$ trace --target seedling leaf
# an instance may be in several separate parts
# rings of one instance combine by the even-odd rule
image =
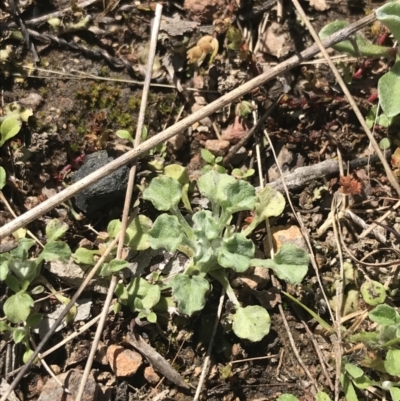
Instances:
[[[373,310],[369,312],[369,316],[370,320],[384,326],[388,326],[395,325],[400,323],[400,316],[398,312],[392,307],[385,304],[381,304],[377,306]]]
[[[3,309],[6,316],[8,320],[12,323],[16,324],[21,323],[26,321],[30,313],[31,309],[34,305],[33,299],[26,293],[21,291],[9,297],[4,304]]]
[[[176,251],[183,241],[184,235],[182,231],[182,228],[176,216],[172,216],[165,214],[161,214],[163,215],[158,216],[153,226],[149,232],[149,241],[152,248],[155,249],[164,248],[171,252]]]
[[[94,255],[99,252],[83,248],[82,247],[77,249],[73,255],[74,260],[78,263],[90,265],[94,265],[95,262],[94,257]]]
[[[218,264],[223,267],[227,268],[231,268],[235,271],[239,273],[246,271],[249,267],[251,263],[251,259],[254,255],[255,249],[254,242],[246,238],[243,234],[239,233],[234,233],[232,236],[223,240],[222,245],[218,253]]]
[[[262,340],[263,337],[269,333],[271,324],[268,312],[262,307],[258,305],[251,305],[244,308],[239,307],[236,312],[232,317],[233,321],[232,329],[237,336],[243,339],[246,339],[255,342]]]
[[[22,124],[22,122],[16,118],[12,117],[6,117],[1,124],[0,129],[0,146],[1,146],[8,140],[17,135],[21,128]]]
[[[380,78],[378,84],[378,91],[382,109],[388,117],[394,117],[400,113],[400,96],[397,95],[400,93],[400,57],[397,57],[396,61],[390,71],[389,71]]]
[[[117,136],[122,139],[126,139],[130,141],[133,145],[134,144],[134,140],[132,136],[129,131],[125,130],[118,130],[116,133]]]
[[[196,276],[190,277],[184,274],[177,274],[170,282],[172,289],[173,298],[177,303],[179,310],[186,315],[190,316],[194,313],[203,309],[206,301],[205,296],[210,288],[209,282],[204,278],[200,276]]]
[[[396,349],[389,349],[387,353],[386,358],[384,362],[384,366],[386,370],[386,372],[393,376],[399,376],[400,378],[400,362],[399,364],[400,356],[400,350]]]
[[[149,310],[155,306],[159,301],[161,296],[161,291],[159,286],[157,285],[152,285],[147,292],[145,296],[142,300],[143,308]]]
[[[143,194],[143,198],[152,202],[155,208],[161,211],[167,211],[175,208],[178,204],[182,197],[182,192],[180,183],[175,179],[162,175],[153,179],[150,184],[149,187],[144,190]]]
[[[211,241],[216,238],[220,235],[221,229],[217,221],[213,217],[211,211],[205,210],[201,210],[193,215],[192,219],[194,224],[193,228],[195,232],[199,238],[204,237],[208,240]]]
[[[215,162],[215,157],[209,150],[205,149],[201,149],[200,152],[201,152],[201,156],[206,163],[213,165]]]
[[[0,167],[0,190],[2,190],[6,184],[6,173],[5,169],[1,166]]]
[[[286,394],[281,394],[277,399],[277,401],[298,401],[298,398],[291,394],[285,393]]]
[[[40,258],[41,258],[47,261],[51,261],[62,260],[67,261],[71,255],[71,251],[69,247],[65,242],[59,241],[51,241],[46,244],[41,254],[40,253]]]
[[[290,284],[300,284],[304,278],[308,271],[309,257],[305,251],[291,244],[284,244],[275,256],[273,260],[254,259],[251,261],[251,265],[256,266],[261,266],[273,269],[275,273],[280,279],[284,280]]]
[[[390,48],[385,47],[381,46],[375,45],[371,42],[358,34],[355,34],[354,37],[358,50],[354,48],[353,44],[350,40],[346,40],[336,44],[332,47],[337,51],[346,53],[354,57],[358,57],[359,53],[364,56],[375,57],[388,57],[390,54]],[[323,39],[347,27],[350,24],[346,21],[335,21],[329,24],[328,24],[322,28],[319,34],[320,38]]]
[[[256,204],[254,217],[251,223],[244,232],[246,236],[250,234],[260,223],[268,218],[273,217],[279,216],[283,211],[285,207],[285,200],[282,194],[273,188],[268,186],[258,192],[257,195],[258,200]]]
[[[323,391],[319,391],[316,395],[316,401],[331,401],[331,399],[328,394]]]
[[[46,234],[48,241],[48,242],[53,241],[55,241],[63,236],[63,235],[68,229],[68,225],[64,222],[58,219],[52,219],[46,226]]]
[[[386,26],[394,37],[397,42],[400,42],[400,4],[397,2],[389,2],[380,7],[376,11],[376,18]]]

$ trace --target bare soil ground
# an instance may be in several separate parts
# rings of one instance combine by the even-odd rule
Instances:
[[[96,2],[83,9],[79,3],[40,1],[18,5],[22,20],[27,21],[72,5],[75,11],[62,14],[62,27],[52,28],[45,22],[28,26],[38,35],[30,35],[39,59],[32,71],[21,68],[34,64],[33,56],[13,34],[10,3],[2,2],[1,20],[2,30],[1,49],[12,46],[11,60],[0,65],[3,106],[15,102],[33,109],[33,115],[16,136],[0,149],[0,163],[7,172],[7,184],[2,191],[15,213],[21,215],[73,182],[74,176],[88,155],[106,149],[116,157],[131,147],[130,142],[114,135],[118,129],[135,130],[140,105],[143,64],[140,58],[148,42],[154,6],[153,2],[109,3]],[[170,87],[151,86],[145,121],[149,137],[253,77],[261,71],[310,46],[313,42],[290,2],[284,1],[281,20],[275,5],[261,12],[262,1],[208,1],[219,4],[210,14],[199,13],[186,1],[164,2],[163,16],[187,22],[198,22],[198,26],[176,36],[170,28],[161,30],[157,52],[161,59],[171,53],[175,57],[177,81],[173,81],[164,65],[155,70],[153,83]],[[335,334],[325,332],[310,315],[283,296],[270,282],[258,292],[250,281],[238,277],[234,286],[242,303],[251,298],[268,307],[272,322],[270,334],[256,344],[239,340],[227,327],[229,304],[223,313],[214,342],[210,371],[204,384],[201,400],[273,400],[283,393],[291,393],[303,401],[315,398],[315,383],[332,396],[335,379]],[[338,148],[345,164],[369,156],[369,141],[323,60],[299,66],[284,76],[247,95],[244,100],[253,101],[259,117],[277,100],[277,105],[263,126],[268,132],[284,173],[337,158]],[[135,328],[180,374],[192,387],[197,385],[214,323],[221,288],[215,284],[205,309],[194,317],[160,316],[157,324],[136,324]],[[137,184],[142,184],[155,173],[149,162],[178,163],[186,167],[192,179],[196,179],[206,163],[200,156],[200,149],[205,148],[222,157],[248,132],[254,121],[236,122],[234,103],[231,108],[217,113],[140,160]],[[303,187],[290,191],[291,200],[310,236],[323,286],[333,309],[340,262],[333,229],[329,222],[333,196],[344,184],[338,173],[303,183]],[[342,311],[343,316],[354,314],[354,318],[343,324],[356,330],[369,330],[369,322],[361,319],[356,329],[358,313],[367,310],[358,291],[366,276],[382,283],[390,280],[390,289],[398,286],[399,279],[388,262],[396,259],[397,236],[382,228],[385,246],[372,236],[359,240],[362,229],[347,217],[342,223],[341,230],[352,277],[344,287],[344,298],[354,290],[358,293]],[[158,384],[145,374],[146,363],[130,378],[117,377],[108,363],[98,358],[93,367],[93,376],[102,393],[97,399],[129,400],[150,399],[193,400],[194,389],[182,390],[166,379]],[[29,225],[29,230],[45,242],[44,226],[51,217],[67,222],[69,229],[64,239],[73,251],[85,241],[94,247],[110,220],[121,217],[123,198],[77,220],[64,204]],[[380,164],[375,161],[348,172],[349,185],[360,185],[362,190],[351,195],[353,211],[369,224],[394,204],[395,195]],[[273,181],[279,178],[271,148],[260,132],[256,132],[227,164],[227,170],[257,168],[257,159],[265,180]],[[366,67],[361,60],[344,60],[341,68],[352,75],[363,66],[362,76],[353,79],[349,88],[365,117],[374,103],[370,97],[376,90],[378,78],[388,69],[384,60],[374,60]],[[57,373],[83,370],[96,326],[92,327],[45,359]],[[302,4],[316,31],[336,18],[354,22],[380,3],[330,2],[322,12],[306,1]],[[312,268],[303,284],[294,288],[283,285],[287,291],[332,324],[327,305]],[[136,317],[126,306],[116,314],[110,314],[101,340],[105,348],[114,344],[130,348],[126,335]],[[207,61],[194,71],[187,63],[186,52],[204,33],[201,28],[213,30],[221,46],[212,65]],[[45,386],[50,377],[42,366],[34,365],[15,393],[23,400],[55,399]],[[253,59],[237,62],[237,55],[226,49],[226,31],[229,24],[249,33],[247,44],[260,43]],[[283,231],[298,225],[293,213],[288,206],[283,215],[271,221],[272,230],[285,242],[301,235]],[[58,290],[70,297],[75,289],[44,267],[42,274]],[[105,295],[89,290],[85,295],[91,303],[90,319],[100,313]],[[54,335],[46,348],[56,344],[85,323],[73,322]],[[353,345],[344,341],[343,348],[353,363],[362,365],[368,350],[349,351]],[[394,137],[400,126],[395,124],[388,129],[377,127],[374,133],[377,140]],[[12,220],[13,216],[4,203],[0,201],[0,227]],[[254,237],[257,245],[263,253],[267,234],[261,226]],[[41,311],[52,312],[58,302],[49,298],[41,303]],[[398,231],[399,220],[394,210],[384,223]],[[0,360],[13,341],[3,333]],[[130,70],[109,60],[123,57],[131,66]],[[0,247],[12,246],[15,240],[11,237],[1,238]],[[0,306],[10,293],[2,281]],[[70,28],[89,15],[92,20],[81,27]],[[2,375],[10,383],[11,377],[4,361]],[[248,180],[255,186],[261,185],[257,173]],[[156,212],[142,202],[141,206],[153,218]],[[70,43],[86,47],[88,51],[72,50]],[[107,56],[93,57],[95,49],[101,49]],[[59,43],[45,37],[46,33],[62,39]],[[14,369],[23,362],[17,353]],[[156,264],[153,259],[146,272],[153,271]],[[364,34],[374,39],[371,29],[365,29]],[[368,263],[383,263],[377,268],[370,267]],[[260,145],[260,161],[256,153],[256,144]],[[398,298],[393,297],[392,304],[399,307]],[[135,198],[140,198],[140,190],[135,188]],[[31,333],[37,344],[40,335]],[[265,22],[262,34],[257,30]],[[248,18],[250,8],[255,13]],[[354,262],[363,259],[367,264]]]

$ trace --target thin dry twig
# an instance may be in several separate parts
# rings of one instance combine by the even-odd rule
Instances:
[[[147,359],[152,366],[156,367],[156,370],[164,376],[169,380],[178,386],[186,389],[190,388],[177,371],[175,371],[165,359],[165,358],[144,341],[142,337],[131,332],[128,332],[126,336],[127,342],[131,345],[140,353]]]
[[[315,379],[311,374],[301,357],[294,340],[289,326],[287,322],[283,308],[279,303],[278,308],[289,339],[290,344],[292,348],[294,354],[298,362],[304,371],[316,390],[318,392],[318,385]],[[279,164],[275,150],[267,131],[264,129],[264,133],[270,145],[273,156],[279,172],[282,178],[282,182],[287,196],[288,201],[297,220],[301,220],[296,213],[293,206],[289,192],[285,184],[283,173]],[[268,236],[269,248],[273,253],[273,247],[271,231],[267,219],[267,230]],[[271,275],[271,280],[275,288],[281,288],[277,280],[274,275]],[[311,251],[312,251],[311,245],[310,247]]]
[[[256,88],[286,71],[296,66],[304,60],[312,57],[320,51],[318,45],[314,45],[299,54],[294,56],[275,67],[244,84],[223,96],[182,120],[123,155],[74,184],[69,187],[58,194],[50,198],[1,228],[0,231],[0,239],[25,226],[37,218],[48,212],[58,205],[77,194],[84,189],[128,163],[136,160],[139,156],[148,151],[158,144],[165,141],[178,133],[183,131],[199,120],[208,116],[227,105],[246,93]],[[350,35],[372,22],[376,19],[375,12],[350,25],[341,31],[331,36],[323,41],[324,46],[328,47],[342,41]]]
[[[153,66],[156,50],[158,34],[162,15],[162,5],[157,3],[154,17],[149,49],[148,60],[145,81],[142,94],[141,105],[139,113],[135,138],[134,147],[140,145],[141,134],[144,123],[145,114],[150,86]],[[90,374],[91,367],[93,363],[99,342],[103,333],[103,329],[107,318],[109,308],[111,304],[115,288],[118,281],[118,276],[113,274],[101,316],[91,348],[75,401],[81,401],[84,392],[85,386]],[[133,187],[136,174],[136,162],[130,170],[126,193],[122,220],[120,232],[121,233],[118,245],[116,258],[121,260],[123,250],[125,234],[128,224],[128,220],[133,191]]]
[[[193,401],[197,401],[201,394],[202,387],[209,370],[210,363],[212,351],[214,343],[214,339],[217,331],[219,321],[221,317],[224,299],[225,299],[225,291],[226,290],[222,289],[219,302],[218,309],[214,324],[213,330],[205,359],[204,360],[202,371],[196,391]]]

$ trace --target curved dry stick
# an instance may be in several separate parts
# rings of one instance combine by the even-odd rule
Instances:
[[[0,229],[0,239],[11,234],[20,228],[25,226],[37,218],[43,215],[89,186],[130,162],[134,161],[141,155],[150,150],[158,144],[164,142],[170,138],[186,129],[196,122],[210,115],[224,107],[243,95],[296,66],[301,62],[314,56],[320,51],[318,45],[315,44],[308,49],[292,57],[266,72],[256,77],[232,91],[226,94],[213,102],[151,138],[136,148],[114,160],[107,165],[88,175],[88,176],[20,216]],[[324,47],[329,47],[344,40],[350,35],[372,22],[376,19],[375,12],[352,24],[331,36],[323,41]],[[0,401],[6,401],[1,398]]]

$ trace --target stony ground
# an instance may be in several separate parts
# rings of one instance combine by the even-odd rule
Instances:
[[[135,133],[140,104],[154,2],[96,2],[92,3],[28,1],[17,3],[18,14],[29,29],[30,50],[17,38],[11,3],[1,3],[1,64],[2,114],[13,101],[33,112],[18,134],[0,148],[0,162],[8,177],[2,192],[10,207],[0,201],[0,227],[13,220],[11,209],[19,216],[87,174],[82,168],[86,160],[104,150],[111,159],[129,150],[132,143],[115,135],[120,128]],[[334,194],[347,191],[351,211],[369,224],[391,208],[396,197],[380,164],[370,154],[369,142],[325,62],[321,59],[300,66],[240,99],[252,103],[255,115],[238,116],[238,102],[202,120],[140,159],[134,198],[141,199],[140,190],[154,174],[173,162],[185,166],[192,181],[198,178],[206,163],[200,149],[208,149],[231,172],[235,167],[243,174],[255,168],[267,183],[280,178],[271,147],[260,130],[248,135],[255,123],[271,106],[275,107],[263,124],[277,153],[277,159],[284,172],[294,172],[301,167],[314,167],[324,161],[337,159],[338,151],[351,170],[343,178],[338,171],[320,176],[290,190],[290,198],[309,235],[321,281],[311,267],[304,284],[294,287],[284,285],[284,289],[332,324],[323,289],[333,310],[340,268],[337,243],[330,219]],[[189,0],[163,3],[163,15],[145,120],[147,139],[271,67],[314,43],[290,2],[284,1],[282,11],[275,3],[257,1]],[[201,400],[273,400],[283,393],[290,393],[302,400],[315,399],[315,384],[333,397],[335,378],[335,334],[325,331],[308,313],[280,293],[267,277],[260,284],[252,274],[231,278],[242,302],[253,299],[268,309],[272,320],[271,332],[258,344],[239,340],[228,328],[229,303],[225,307],[214,340],[210,371],[203,386]],[[85,396],[87,400],[193,399],[216,316],[221,288],[215,282],[204,310],[191,318],[161,313],[156,324],[143,323],[126,307],[108,317]],[[358,292],[366,277],[396,289],[400,278],[396,275],[399,221],[394,210],[380,229],[385,243],[371,235],[359,239],[363,229],[347,215],[341,225],[347,268],[342,316],[350,318],[343,322],[349,335],[374,329],[362,313],[368,309]],[[73,251],[79,246],[95,249],[110,220],[121,217],[124,197],[110,184],[109,193],[120,195],[104,206],[96,195],[88,201],[77,198],[31,223],[28,230],[45,243],[45,224],[54,217],[69,225],[64,239]],[[387,60],[373,60],[369,63],[346,57],[340,65],[341,73],[354,75],[349,89],[365,117],[371,111],[379,77],[388,70]],[[70,390],[79,384],[96,325],[45,358],[56,375],[67,375]],[[326,1],[301,2],[316,31],[337,18],[354,22],[380,3]],[[128,335],[133,327],[191,386],[185,389],[161,377],[146,360],[138,362]],[[58,387],[43,367],[35,364],[15,392],[20,400],[62,400]],[[108,283],[103,281],[84,293],[80,304],[88,307],[87,313],[54,334],[45,349],[49,349],[101,312]],[[293,212],[288,205],[283,215],[270,221],[275,244],[290,242],[305,246]],[[71,279],[77,273],[64,266],[44,266],[41,274],[55,290],[70,298],[77,286]],[[6,332],[0,342],[2,372],[10,383],[10,372],[22,363],[21,353]],[[379,380],[379,373],[364,361],[380,354],[361,346],[356,351],[346,335],[342,347],[350,363],[368,367],[373,378]],[[203,37],[215,37],[219,46],[212,61],[208,52],[202,64],[194,51]],[[45,295],[36,296],[38,312],[52,313],[60,304],[46,287]],[[171,255],[147,254],[146,273],[155,272]],[[375,139],[394,138],[400,127],[394,123],[390,128],[375,127]],[[267,232],[261,225],[254,236],[259,252],[267,252]],[[229,48],[229,26],[241,31],[240,47]],[[16,247],[16,240],[12,236],[1,238],[2,253]],[[156,211],[140,200],[140,211],[154,219]],[[50,24],[42,17],[72,6]],[[2,307],[10,293],[4,282],[0,282]],[[362,32],[373,40],[378,40],[379,30],[368,28]],[[261,183],[258,172],[247,179],[257,188]],[[15,355],[15,365],[9,367],[4,355]],[[399,307],[398,296],[392,293],[391,305]],[[40,342],[40,332],[32,332],[32,340]],[[229,152],[246,137],[234,153]],[[135,366],[137,373],[125,372]],[[33,247],[32,257],[40,251]]]

